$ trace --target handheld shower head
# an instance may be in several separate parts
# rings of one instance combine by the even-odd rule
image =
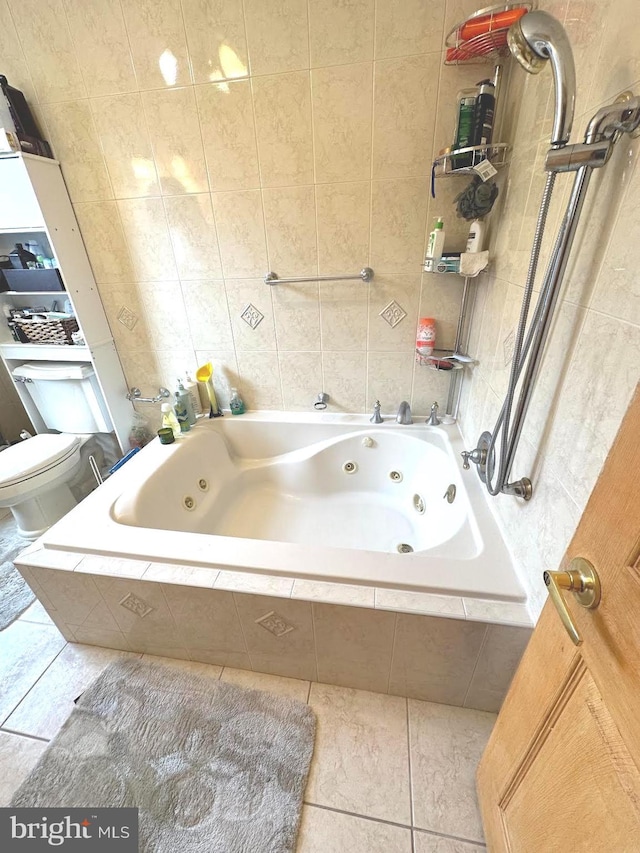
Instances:
[[[507,35],[508,44],[512,54],[528,72],[535,74],[540,72],[548,60],[550,59],[554,78],[555,96],[555,112],[551,142],[552,146],[560,147],[566,145],[569,140],[574,116],[576,82],[575,77],[575,68],[571,46],[565,31],[561,23],[546,11],[534,11],[525,15],[510,28]]]

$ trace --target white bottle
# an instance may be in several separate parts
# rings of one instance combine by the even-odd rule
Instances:
[[[433,269],[435,270],[435,266],[442,256],[444,247],[445,237],[444,225],[442,217],[438,217],[435,223],[434,228],[430,233],[427,247],[426,258],[431,260]]]
[[[195,415],[200,415],[204,411],[200,395],[198,383],[192,379],[189,373],[186,373],[186,378],[183,384],[186,391],[190,394]]]
[[[179,438],[181,434],[181,429],[178,420],[172,407],[169,403],[164,403],[161,405],[162,421],[162,426],[173,430],[174,438]]]
[[[485,229],[485,224],[481,219],[476,219],[471,223],[466,248],[466,253],[478,253],[482,251],[484,243]]]

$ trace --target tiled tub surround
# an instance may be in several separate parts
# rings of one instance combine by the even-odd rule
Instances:
[[[497,710],[532,629],[522,591],[477,484],[465,492],[459,469],[457,428],[385,425],[378,431],[379,448],[362,447],[370,426],[362,416],[258,414],[202,422],[176,446],[165,447],[154,441],[21,555],[16,563],[63,635],[71,641],[228,666],[484,710]],[[313,461],[315,446],[333,449],[354,438],[363,453],[383,452],[381,471],[388,477],[387,438],[396,444],[407,469],[421,470],[406,448],[416,442],[424,457],[437,450],[450,465],[449,471],[421,472],[425,487],[444,492],[437,477],[458,483],[460,501],[476,534],[461,545],[455,538],[413,554],[384,553],[353,548],[336,548],[191,532],[170,500],[183,500],[181,476],[226,476],[208,440],[222,436],[234,461],[250,469],[261,460],[306,452]],[[151,529],[116,522],[118,498],[147,481],[162,498],[156,509],[158,527]],[[208,520],[187,512],[196,529]],[[158,529],[167,522],[178,529]],[[226,484],[230,503],[234,491]],[[477,552],[464,552],[473,543]]]
[[[417,316],[435,316],[440,346],[453,344],[461,287],[455,276],[420,275],[426,239],[433,217],[445,213],[449,249],[463,248],[467,225],[455,217],[450,202],[462,186],[440,181],[437,201],[429,200],[430,165],[434,152],[452,141],[456,89],[479,80],[477,69],[461,74],[442,65],[443,35],[462,13],[459,0],[193,0],[0,0],[0,54],[8,80],[24,91],[60,161],[127,380],[147,394],[174,384],[176,376],[210,358],[242,392],[250,408],[307,409],[323,387],[336,411],[365,411],[378,397],[388,413],[404,398],[426,415],[433,400],[445,401],[449,375],[415,366],[413,351]],[[373,283],[335,282],[266,287],[261,278],[271,269],[283,276],[355,273],[367,264],[376,270]],[[407,315],[392,328],[380,314],[393,299]],[[256,327],[247,324],[245,309],[251,303],[264,318]],[[228,391],[220,384],[218,392],[226,405]]]
[[[374,427],[364,415],[273,413],[248,413],[239,418],[201,419],[191,432],[169,447],[153,441],[46,533],[42,540],[48,548],[104,554],[119,557],[188,564],[199,567],[254,572],[297,578],[395,588],[524,604],[525,598],[508,553],[491,516],[477,478],[463,478],[460,454],[462,446],[457,427],[430,427],[423,422],[401,427],[392,419]],[[444,497],[453,484],[457,495],[451,505]],[[413,553],[397,553],[408,546],[414,548]]]
[[[532,630],[523,604],[497,606],[490,602],[341,584],[317,583],[293,579],[53,551],[35,544],[15,562],[62,635],[69,641],[262,672],[487,711],[498,710]]]

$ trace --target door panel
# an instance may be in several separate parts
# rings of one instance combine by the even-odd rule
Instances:
[[[557,702],[541,725],[540,730],[520,764],[500,801],[506,849],[514,852],[535,849],[550,851],[558,849],[558,842],[566,833],[567,824],[571,825],[571,853],[611,850],[622,852],[637,830],[639,817],[637,807],[640,802],[640,775],[601,696],[582,659],[577,655],[576,665],[569,673]],[[534,839],[536,847],[532,848],[524,839]]]

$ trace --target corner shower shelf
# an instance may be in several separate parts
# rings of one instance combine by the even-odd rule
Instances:
[[[471,175],[476,174],[475,167],[485,160],[489,161],[494,168],[498,169],[507,164],[507,156],[510,146],[506,143],[496,143],[489,145],[472,146],[448,152],[434,159],[433,165],[435,178],[462,175]],[[467,154],[471,156],[472,165],[462,167],[456,166],[454,157]]]
[[[478,10],[456,26],[447,34],[445,41],[446,49],[445,65],[476,64],[495,61],[508,55],[507,32],[512,23],[516,20],[514,13],[519,9],[524,9],[526,13],[534,8],[534,2],[506,2]]]

